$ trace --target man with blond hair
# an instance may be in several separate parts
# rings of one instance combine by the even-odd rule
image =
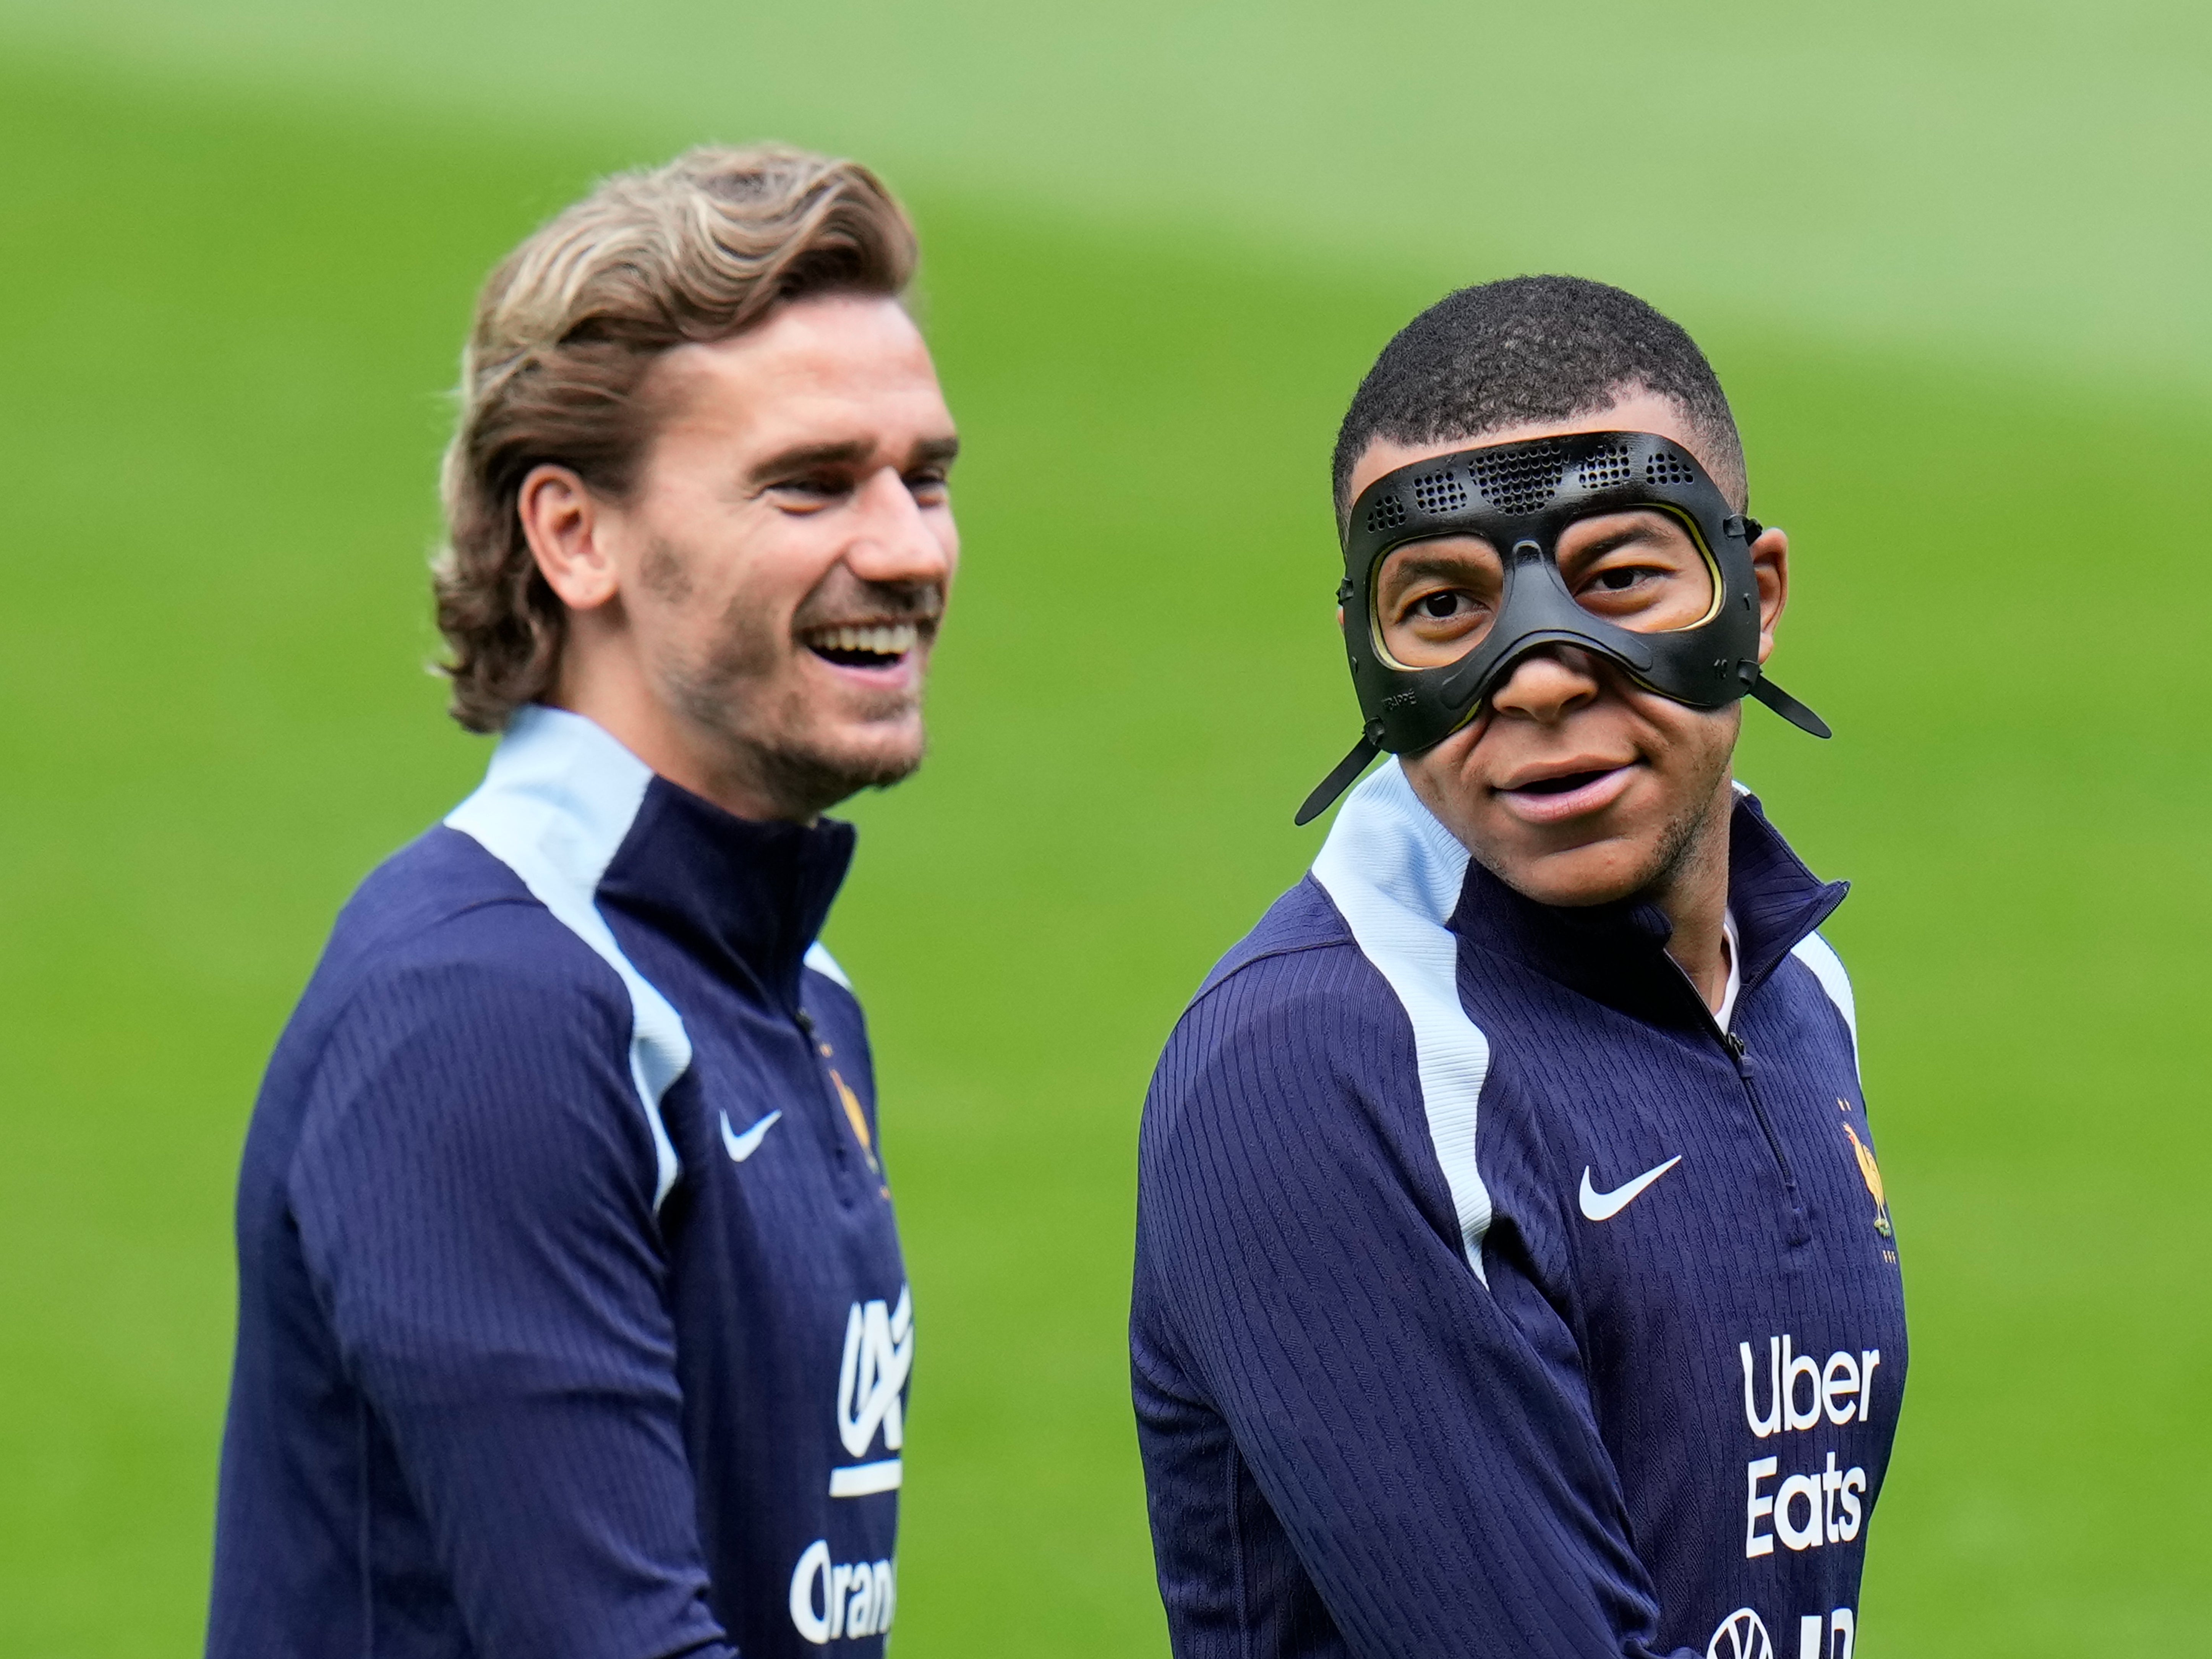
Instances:
[[[900,301],[916,256],[905,214],[872,173],[851,163],[767,148],[695,150],[660,170],[614,178],[525,241],[488,280],[464,359],[461,420],[444,470],[449,542],[435,575],[456,720],[500,739],[480,789],[371,875],[349,904],[270,1066],[247,1137],[238,1202],[240,1322],[223,1453],[209,1652],[220,1659],[489,1656],[645,1659],[881,1650],[896,1608],[895,1536],[914,1316],[879,1147],[869,1041],[850,985],[815,939],[851,858],[854,833],[824,810],[911,773],[922,756],[921,683],[957,562],[946,477],[957,442],[927,348]]]

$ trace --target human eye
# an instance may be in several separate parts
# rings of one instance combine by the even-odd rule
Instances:
[[[1647,589],[1665,579],[1668,573],[1658,567],[1644,564],[1624,562],[1604,567],[1593,574],[1589,580],[1589,588],[1607,595],[1632,595],[1639,589]]]
[[[1405,667],[1423,668],[1450,662],[1480,641],[1493,620],[1492,605],[1487,598],[1467,587],[1438,581],[1419,586],[1401,595],[1385,614],[1384,641],[1392,656]]]
[[[1613,551],[1575,578],[1571,589],[1580,607],[1593,616],[1638,631],[1666,631],[1694,625],[1711,610],[1712,583],[1704,562],[1691,554],[1680,557],[1670,556],[1670,550],[1630,547]]]
[[[1493,622],[1503,585],[1502,564],[1494,549],[1474,538],[1447,538],[1412,542],[1390,550],[1375,574],[1373,599],[1378,647],[1403,667],[1425,668],[1455,661],[1479,642]]]
[[[919,469],[906,475],[904,481],[909,492],[918,504],[926,507],[943,505],[949,500],[949,469],[943,465],[933,465]]]
[[[853,487],[850,479],[840,474],[823,471],[797,473],[774,482],[769,486],[769,491],[787,511],[811,512],[837,504],[850,495]]]
[[[1485,608],[1479,597],[1466,588],[1442,585],[1417,589],[1400,598],[1394,619],[1400,624],[1417,627],[1430,634],[1447,633],[1471,620]]]

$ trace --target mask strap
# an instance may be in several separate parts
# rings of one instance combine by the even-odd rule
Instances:
[[[1302,827],[1313,820],[1338,799],[1360,775],[1381,751],[1380,747],[1365,734],[1330,774],[1312,791],[1294,817],[1294,825]]]
[[[1819,715],[1763,676],[1752,685],[1748,695],[1766,706],[1783,718],[1816,738],[1827,738],[1832,736],[1832,729]]]

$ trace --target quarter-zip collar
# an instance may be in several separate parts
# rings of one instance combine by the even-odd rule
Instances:
[[[533,704],[516,712],[493,756],[483,785],[447,818],[512,867],[539,900],[629,980],[637,976],[607,927],[606,912],[627,914],[680,942],[714,972],[744,981],[761,996],[796,1014],[801,966],[849,866],[856,836],[851,825],[826,818],[811,826],[744,820],[659,776],[602,726],[573,712]],[[690,1056],[672,1008],[664,1017],[641,1018],[641,1027],[667,1025],[669,1078],[680,1073]]]
[[[1468,944],[1506,956],[1582,994],[1656,1025],[1693,1028],[1711,1022],[1711,1014],[1683,972],[1666,952],[1672,925],[1656,904],[1634,899],[1588,907],[1550,907],[1525,897],[1472,858],[1448,927]],[[1755,797],[1739,792],[1730,819],[1729,905],[1737,927],[1741,998],[1747,998],[1844,900],[1848,883],[1820,883],[1769,823]]]
[[[738,971],[787,1009],[797,1010],[803,957],[817,936],[850,864],[857,837],[852,824],[826,817],[811,825],[744,819],[658,775],[646,789],[635,821],[599,884],[600,901],[646,920],[726,971]]]

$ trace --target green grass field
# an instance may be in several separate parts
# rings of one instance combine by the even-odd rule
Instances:
[[[1698,226],[1635,220],[1642,246],[1605,264],[1601,212],[1522,187],[1511,237],[1394,224],[1373,259],[1269,199],[1247,220],[1143,184],[1166,167],[1157,135],[1103,155],[1065,205],[939,109],[896,168],[925,230],[927,320],[969,448],[957,482],[967,562],[939,666],[932,763],[900,791],[854,804],[863,848],[830,936],[869,1002],[921,1322],[896,1642],[902,1656],[1161,1654],[1122,1358],[1136,1116],[1149,1064],[1187,992],[1318,846],[1288,815],[1354,730],[1332,629],[1325,453],[1345,398],[1387,333],[1446,285],[1589,250],[1592,274],[1641,273],[1708,347],[1739,404],[1761,515],[1793,531],[1799,580],[1776,672],[1838,728],[1821,746],[1750,710],[1742,771],[1819,870],[1858,884],[1831,931],[1857,978],[1867,1073],[1916,1321],[1912,1389],[1873,1547],[1862,1626],[1875,1659],[2212,1653],[2212,1291],[2205,997],[2212,980],[2212,757],[2205,619],[2188,616],[2212,438],[2204,274],[2202,160],[2128,147],[2203,136],[2203,28],[2192,12],[2134,7],[2112,25],[2160,61],[2141,103],[2082,146],[2039,139],[2065,210],[2113,226],[2109,273],[2072,242],[2012,283],[2038,236],[1993,205],[1984,246],[1933,195],[1838,198],[1828,229],[1770,153],[1735,181],[1796,228],[1804,268],[1738,271]],[[594,174],[741,123],[645,99],[573,121],[508,89],[473,111],[385,33],[225,54],[174,9],[138,8],[107,43],[69,42],[0,6],[0,455],[9,542],[0,661],[0,1651],[13,1659],[109,1659],[196,1649],[233,1308],[228,1214],[236,1153],[258,1071],[340,902],[369,866],[467,791],[486,752],[442,720],[422,575],[456,347],[481,271]],[[1982,79],[2034,91],[2074,53],[2093,92],[2122,59],[2050,7]],[[1945,161],[1908,150],[1951,134],[1964,172],[2006,170],[1959,136],[1972,106],[1902,131],[1891,91],[1865,118],[1892,180]],[[786,83],[768,106],[786,133],[829,143]],[[1831,41],[1805,39],[1753,43],[1813,65]],[[2159,209],[2150,183],[2196,179],[2194,199]],[[1310,59],[1266,30],[1260,69]],[[916,44],[921,75],[967,37]],[[1099,27],[1044,19],[1083,50]],[[1704,7],[1708,33],[1752,17]]]

